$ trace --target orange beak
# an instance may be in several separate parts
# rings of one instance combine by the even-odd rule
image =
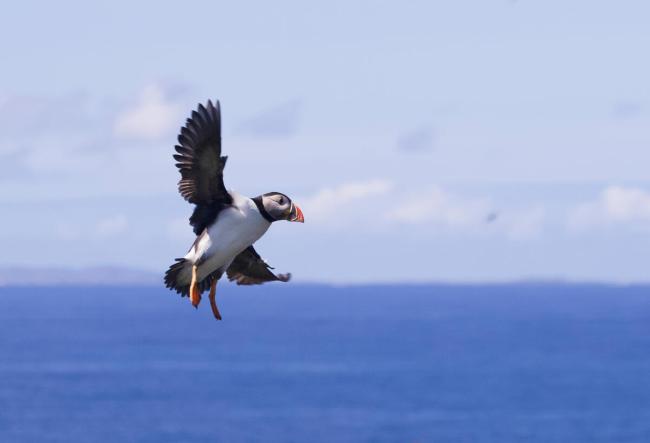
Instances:
[[[290,216],[288,220],[292,222],[297,222],[304,223],[304,217],[302,211],[298,205],[292,204],[292,208],[290,214]]]

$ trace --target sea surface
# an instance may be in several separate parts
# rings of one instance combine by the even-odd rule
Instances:
[[[405,286],[337,287],[283,284],[242,289],[223,283],[217,295],[224,321],[213,320],[206,297],[198,310],[166,289],[146,287],[0,288],[0,442],[157,442],[431,442],[650,443],[650,287],[543,284],[468,286]]]

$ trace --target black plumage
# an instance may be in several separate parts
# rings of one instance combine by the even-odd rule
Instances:
[[[173,289],[183,297],[189,296],[190,286],[189,284],[183,285],[178,284],[179,275],[183,269],[189,262],[184,258],[176,258],[174,264],[172,264],[166,272],[164,278],[165,286],[170,289]],[[200,293],[202,293],[208,290],[213,279],[219,280],[223,273],[223,269],[217,269],[208,276],[199,282],[198,286]]]
[[[181,174],[181,179],[178,184],[179,191],[185,200],[196,205],[190,220],[194,233],[198,235],[215,221],[220,211],[232,203],[232,198],[225,188],[223,177],[223,171],[227,160],[227,156],[221,156],[221,125],[220,106],[219,101],[215,106],[209,100],[206,107],[200,103],[197,110],[187,120],[178,137],[178,143],[175,147],[176,153],[174,157],[177,166]]]
[[[239,285],[253,285],[260,284],[271,281],[279,281],[286,282],[290,280],[292,274],[274,274],[270,269],[274,269],[264,261],[251,245],[237,256],[227,270],[227,276],[230,281],[235,281]]]

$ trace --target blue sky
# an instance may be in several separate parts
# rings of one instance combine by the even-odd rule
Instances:
[[[118,265],[162,271],[173,258],[183,254],[193,239],[186,222],[191,208],[175,193],[178,176],[171,157],[178,127],[197,102],[220,98],[224,122],[224,151],[230,158],[226,172],[226,185],[250,196],[273,190],[285,191],[304,207],[306,225],[276,224],[257,248],[279,271],[292,271],[298,280],[340,282],[381,281],[471,281],[549,278],[627,282],[647,280],[650,259],[650,142],[650,63],[645,55],[650,44],[648,2],[487,0],[446,2],[146,2],[93,5],[83,2],[21,2],[6,6],[0,18],[0,53],[4,62],[0,90],[0,202],[2,217],[0,265],[71,266]]]

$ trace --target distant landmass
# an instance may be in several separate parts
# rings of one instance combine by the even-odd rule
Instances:
[[[163,273],[131,268],[115,266],[98,266],[85,268],[12,266],[0,267],[0,287],[7,286],[125,286],[133,285],[138,286],[158,286],[163,285]],[[525,277],[518,279],[498,281],[444,281],[436,280],[404,283],[397,281],[352,282],[348,283],[300,282],[304,284],[318,284],[350,286],[433,286],[473,286],[528,285],[551,286],[578,285],[603,285],[607,286],[632,285],[647,286],[650,282],[628,282],[588,281],[572,280],[560,277]]]
[[[153,272],[126,268],[105,266],[107,267],[93,267],[74,269],[67,268],[23,267],[10,267],[0,268],[0,286],[38,286],[61,285],[146,285],[162,284],[162,275]]]

